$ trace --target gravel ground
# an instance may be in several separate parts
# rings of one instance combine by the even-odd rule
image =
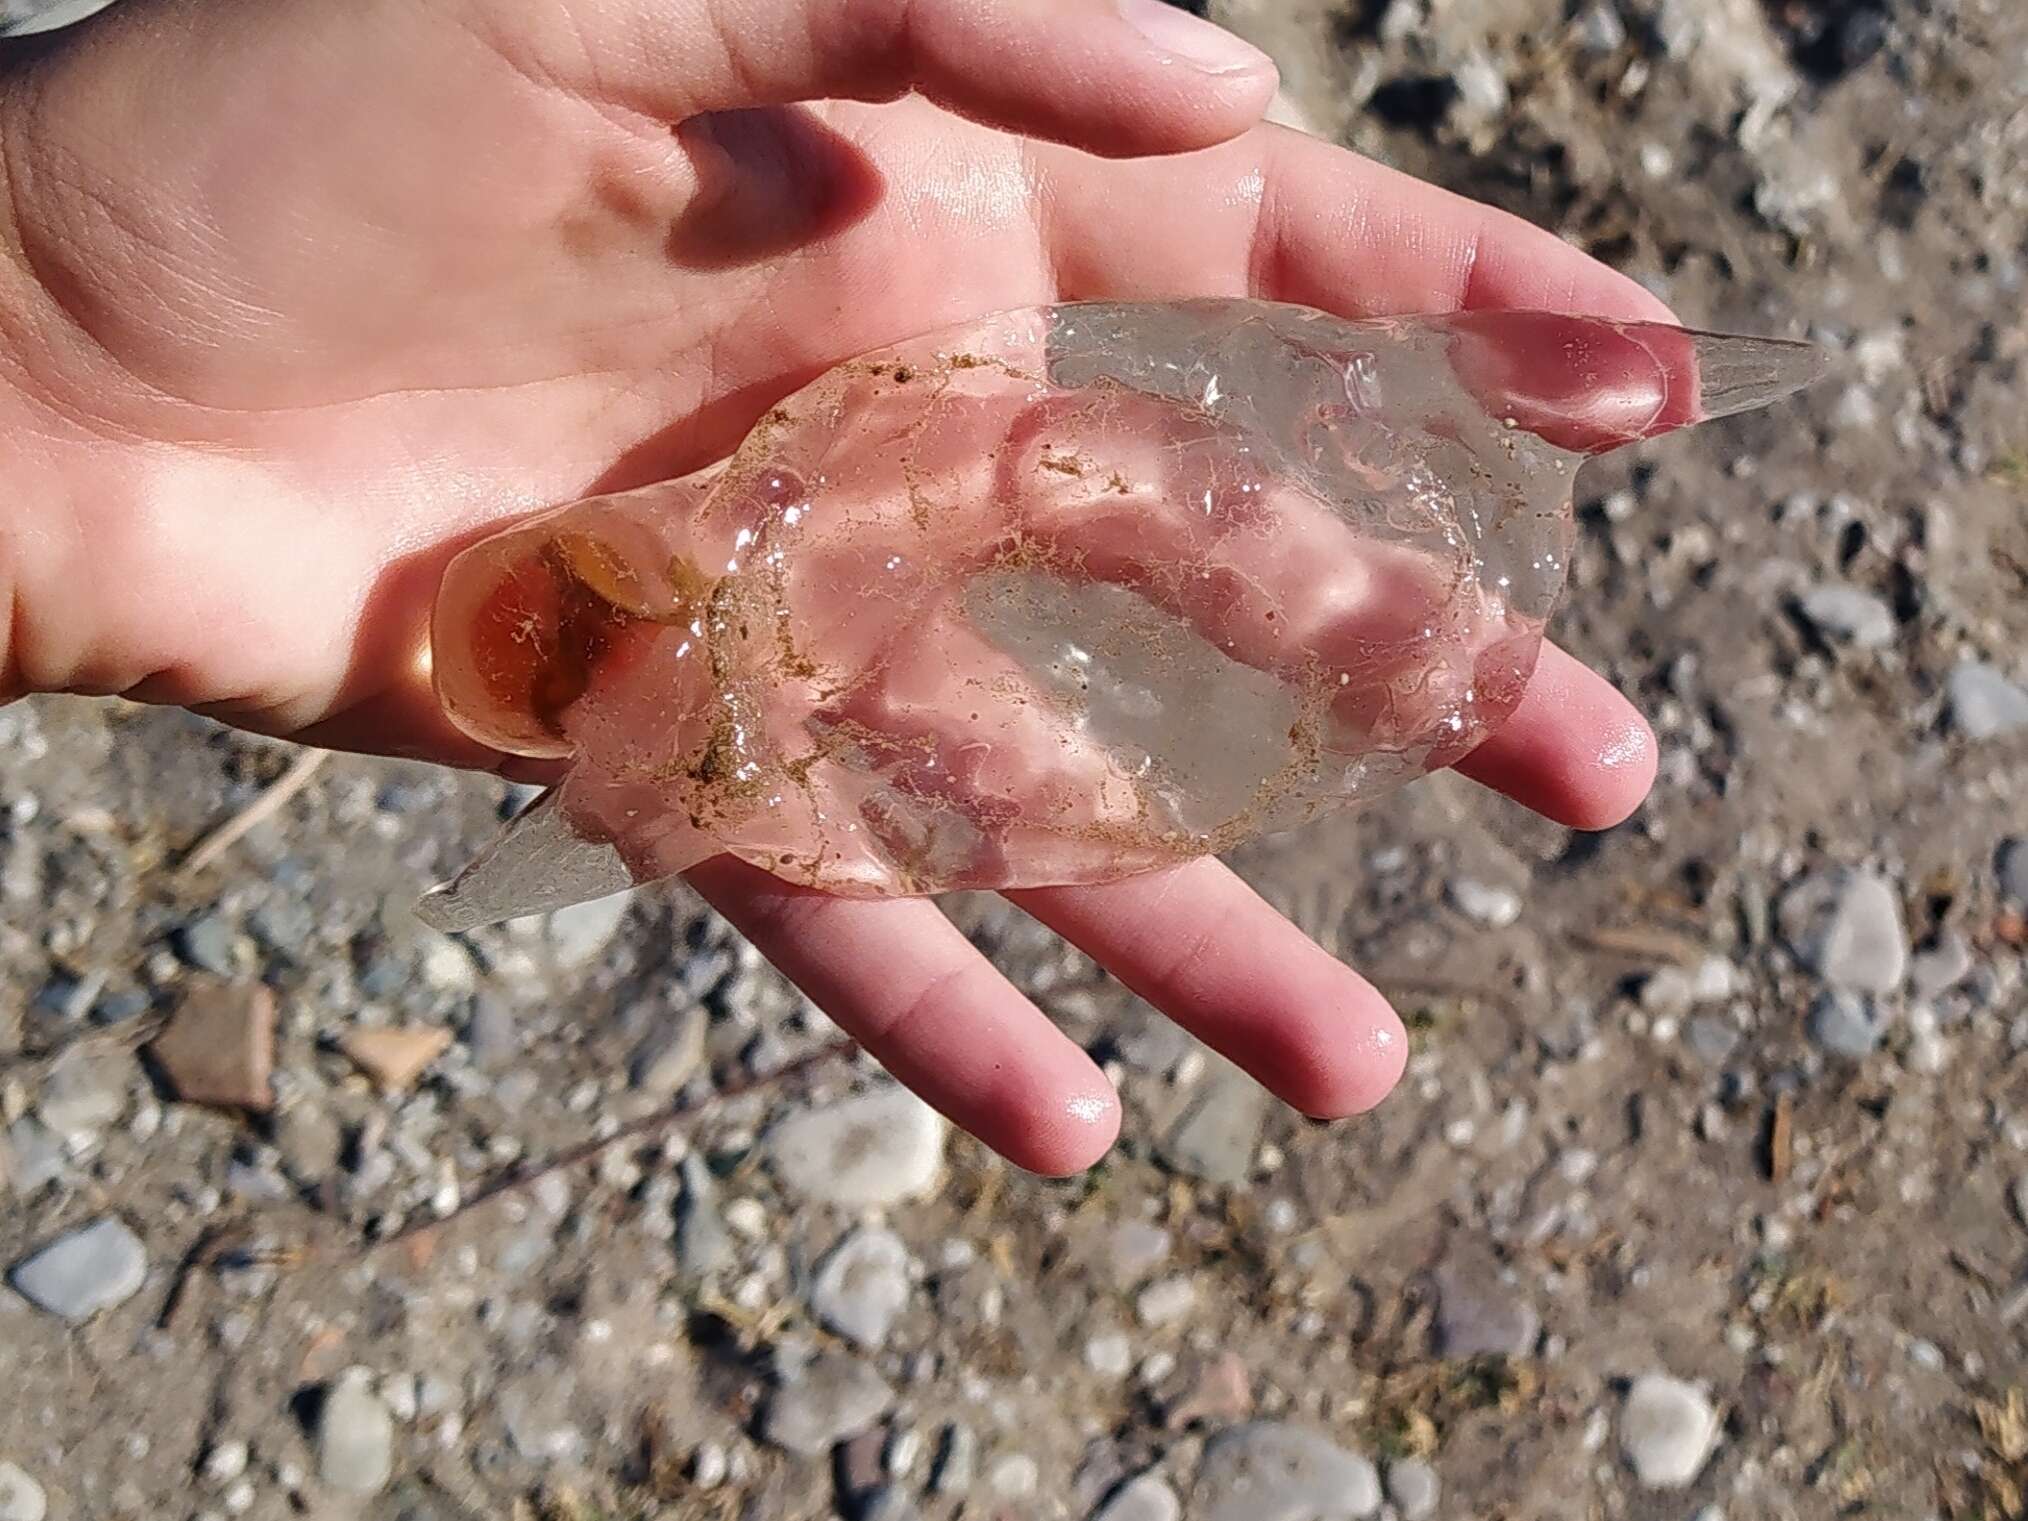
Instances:
[[[1564,638],[1647,706],[1663,740],[1663,782],[1640,817],[1604,837],[1575,837],[1445,777],[1382,809],[1254,848],[1238,864],[1328,945],[1370,969],[1412,1018],[1417,1046],[1403,1090],[1369,1119],[1300,1123],[1036,927],[990,902],[954,901],[960,922],[1118,1076],[1129,1114],[1120,1152],[1084,1179],[1045,1183],[1007,1169],[865,1068],[818,1059],[836,1033],[716,918],[678,890],[447,941],[417,926],[405,905],[520,801],[495,782],[335,757],[273,817],[196,871],[189,850],[286,772],[291,753],[169,712],[40,700],[0,714],[0,1521],[114,1517],[936,1518],[1269,1521],[1411,1518],[2015,1518],[2028,1502],[2028,966],[2028,326],[2028,19],[2017,0],[1234,0],[1224,17],[1271,48],[1316,130],[1545,223],[1648,281],[1694,324],[1811,334],[1838,350],[1838,378],[1799,403],[1593,467]],[[486,1180],[605,1139],[593,1155],[487,1199]]]

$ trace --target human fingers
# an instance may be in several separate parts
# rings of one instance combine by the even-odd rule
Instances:
[[[1375,1106],[1397,1083],[1406,1058],[1405,1029],[1373,985],[1327,953],[1222,864],[1208,858],[1105,885],[1016,892],[1010,899],[1100,962],[1127,986],[1308,1116],[1337,1118]]]
[[[1116,1137],[1120,1118],[1118,1096],[1090,1058],[1009,983],[930,901],[846,899],[795,887],[727,856],[690,871],[688,880],[775,965],[897,1078],[938,1110],[1018,1165],[1047,1176],[1074,1173],[1096,1162]]]

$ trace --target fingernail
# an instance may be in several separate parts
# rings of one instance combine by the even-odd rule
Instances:
[[[1256,72],[1274,68],[1267,55],[1226,30],[1162,0],[1117,0],[1121,16],[1165,57],[1210,74],[1221,75]]]

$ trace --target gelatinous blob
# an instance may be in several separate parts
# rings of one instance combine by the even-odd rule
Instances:
[[[840,365],[765,415],[732,459],[686,480],[572,504],[483,540],[448,567],[433,625],[434,672],[445,709],[474,738],[513,755],[573,759],[566,780],[420,911],[440,928],[466,928],[655,880],[727,851],[787,879],[841,894],[878,895],[1101,882],[1204,854],[1383,793],[1471,751],[1518,703],[1567,575],[1573,474],[1584,455],[1777,399],[1817,376],[1821,357],[1806,345],[1531,312],[1349,322],[1299,307],[1224,299],[1162,304],[1073,304],[1005,313]]]

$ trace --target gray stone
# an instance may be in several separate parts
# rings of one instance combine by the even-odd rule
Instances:
[[[1633,1381],[1621,1415],[1620,1432],[1622,1450],[1641,1485],[1653,1489],[1678,1489],[1692,1482],[1705,1463],[1718,1435],[1718,1417],[1709,1399],[1695,1386],[1666,1374],[1650,1372]]]
[[[2028,692],[1987,663],[1969,662],[1955,667],[1947,681],[1947,704],[1952,724],[1970,740],[1983,741],[2028,731]]]
[[[1207,1071],[1159,1145],[1160,1160],[1177,1171],[1218,1184],[1231,1185],[1243,1182],[1250,1174],[1269,1102],[1267,1091],[1224,1057],[1209,1056]]]
[[[1182,1512],[1179,1498],[1171,1487],[1155,1473],[1143,1473],[1117,1488],[1092,1515],[1092,1521],[1180,1521]]]
[[[317,915],[307,902],[296,896],[278,893],[271,896],[250,911],[247,921],[248,929],[258,944],[271,954],[293,960],[307,956],[320,927]]]
[[[869,1350],[881,1347],[909,1298],[908,1251],[902,1240],[889,1229],[864,1226],[845,1237],[825,1258],[812,1281],[810,1296],[812,1310],[821,1323],[849,1341]]]
[[[986,1472],[986,1486],[999,1498],[1009,1500],[1023,1499],[1033,1495],[1039,1483],[1040,1469],[1035,1459],[1026,1453],[1007,1453],[995,1459]]]
[[[267,1165],[235,1160],[227,1164],[223,1188],[228,1196],[254,1204],[274,1204],[290,1197],[289,1183]]]
[[[659,1096],[672,1096],[678,1092],[702,1064],[705,1052],[706,1016],[701,1008],[692,1006],[661,1020],[636,1046],[628,1062],[629,1082],[636,1090]]]
[[[343,1133],[338,1121],[320,1104],[304,1101],[291,1105],[275,1121],[274,1139],[284,1170],[301,1185],[309,1186],[321,1181],[337,1167],[343,1148]]]
[[[870,1429],[893,1404],[893,1389],[869,1364],[839,1354],[819,1354],[770,1399],[761,1430],[767,1441],[797,1456],[811,1457],[823,1454],[840,1441]]]
[[[935,1494],[945,1497],[957,1497],[967,1494],[975,1482],[977,1458],[977,1439],[970,1427],[960,1422],[952,1422],[943,1427],[931,1475],[931,1489]]]
[[[247,1442],[236,1440],[225,1440],[213,1443],[207,1450],[202,1461],[201,1471],[207,1483],[222,1487],[240,1478],[246,1471],[251,1456]]]
[[[1850,585],[1833,583],[1814,588],[1801,598],[1802,612],[1811,625],[1826,639],[1844,642],[1862,649],[1880,648],[1894,641],[1897,627],[1893,613],[1883,599]]]
[[[1834,988],[1863,993],[1886,993],[1898,987],[1905,976],[1909,947],[1898,898],[1887,881],[1872,871],[1840,868],[1807,876],[1785,895],[1780,909],[1784,936],[1801,961]]]
[[[1446,1265],[1434,1275],[1438,1301],[1435,1327],[1438,1353],[1448,1359],[1462,1359],[1486,1355],[1522,1357],[1533,1352],[1540,1330],[1540,1318],[1534,1307],[1515,1290],[1499,1282],[1490,1271],[1470,1271]]]
[[[152,1000],[148,994],[137,988],[112,989],[103,994],[93,1006],[91,1016],[94,1022],[103,1026],[116,1026],[138,1017],[152,1008]]]
[[[1339,1521],[1370,1516],[1382,1502],[1378,1476],[1372,1462],[1301,1426],[1262,1420],[1218,1432],[1206,1445],[1196,1481],[1191,1521]]]
[[[471,1016],[461,1033],[461,1038],[469,1049],[474,1063],[485,1070],[495,1068],[517,1056],[522,1046],[521,1033],[513,1014],[504,999],[482,992],[474,999]]]
[[[1107,1378],[1122,1378],[1132,1369],[1133,1361],[1132,1343],[1124,1333],[1114,1331],[1096,1334],[1086,1339],[1083,1355],[1086,1365],[1095,1373]]]
[[[1919,999],[1932,999],[1957,987],[1973,969],[1974,961],[1971,947],[1962,935],[1946,929],[1929,945],[1914,954],[1910,959],[1908,979],[1911,992]]]
[[[1520,919],[1524,904],[1520,894],[1512,889],[1469,878],[1453,878],[1446,883],[1445,891],[1453,907],[1467,918],[1480,925],[1495,929],[1509,927]]]
[[[1123,1288],[1139,1283],[1161,1267],[1168,1260],[1172,1245],[1171,1233],[1166,1229],[1143,1220],[1126,1220],[1115,1226],[1108,1240],[1108,1260],[1116,1283]]]
[[[859,1521],[916,1521],[919,1514],[903,1489],[895,1485],[883,1485],[870,1493],[856,1513]]]
[[[47,1501],[42,1485],[13,1462],[0,1461],[0,1521],[43,1521],[47,1513]]]
[[[374,1494],[385,1486],[392,1474],[394,1427],[392,1415],[376,1391],[374,1376],[368,1369],[354,1367],[347,1370],[325,1388],[317,1418],[315,1445],[319,1480],[328,1487],[350,1494]]]
[[[1681,1016],[1689,1010],[1695,1000],[1695,988],[1691,973],[1679,967],[1668,966],[1657,969],[1644,980],[1639,990],[1639,1003],[1644,1011],[1659,1016]]]
[[[17,1197],[26,1198],[64,1175],[66,1164],[62,1141],[51,1129],[33,1117],[23,1117],[6,1130],[4,1151],[8,1158],[7,1179]]]
[[[238,969],[238,932],[229,919],[217,912],[210,912],[183,925],[174,935],[174,943],[179,956],[188,964],[224,977],[231,977]]]
[[[1847,992],[1826,990],[1818,995],[1811,1008],[1806,1027],[1809,1040],[1828,1054],[1848,1060],[1861,1060],[1879,1048],[1890,1021],[1880,1005]]]
[[[775,1173],[786,1189],[816,1202],[854,1209],[890,1205],[931,1194],[940,1178],[946,1124],[938,1113],[905,1089],[886,1083],[822,1107],[795,1111],[771,1129],[765,1144]]]
[[[1627,33],[1616,9],[1608,0],[1594,0],[1593,4],[1586,6],[1577,19],[1578,36],[1586,50],[1596,55],[1607,55],[1617,52],[1627,41]]]
[[[1730,1019],[1720,1015],[1700,1014],[1690,1020],[1684,1030],[1684,1043],[1699,1059],[1711,1066],[1722,1066],[1736,1049],[1740,1039],[1740,1032]]]
[[[1385,1487],[1388,1498],[1405,1521],[1425,1521],[1435,1513],[1440,1495],[1440,1486],[1437,1474],[1430,1464],[1420,1458],[1403,1458],[1388,1463],[1385,1476]]]
[[[547,931],[554,958],[558,965],[567,969],[581,968],[596,958],[616,934],[632,905],[632,894],[624,892],[557,910],[548,916]]]
[[[1135,1297],[1135,1313],[1143,1325],[1154,1327],[1170,1324],[1186,1317],[1195,1306],[1197,1298],[1196,1284],[1188,1276],[1176,1275],[1150,1284]]]
[[[2015,837],[2003,842],[1996,856],[1997,873],[2000,889],[2003,895],[2016,904],[2028,905],[2028,837]]]
[[[521,1459],[533,1464],[577,1463],[587,1448],[584,1434],[570,1418],[571,1379],[546,1372],[523,1377],[501,1389],[494,1400],[510,1443]]]
[[[718,1207],[716,1186],[705,1163],[693,1152],[686,1155],[679,1167],[683,1191],[678,1205],[676,1246],[680,1262],[688,1273],[700,1277],[729,1269],[737,1259],[734,1245]]]
[[[16,1265],[9,1277],[13,1287],[36,1306],[73,1323],[82,1323],[101,1311],[121,1304],[140,1290],[147,1273],[147,1256],[141,1241],[118,1218],[106,1216],[61,1237]]]
[[[132,1060],[122,1054],[80,1046],[70,1048],[58,1056],[45,1077],[35,1103],[38,1118],[61,1137],[88,1136],[118,1120],[125,1109],[127,1083],[132,1070]]]

